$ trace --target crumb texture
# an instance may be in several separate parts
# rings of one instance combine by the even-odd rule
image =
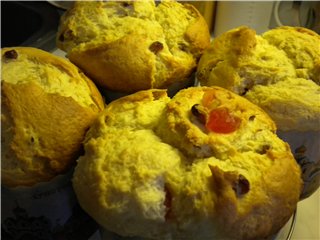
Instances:
[[[73,185],[81,206],[100,224],[105,228],[124,236],[137,236],[150,239],[263,239],[275,234],[288,220],[296,207],[302,186],[300,169],[293,157],[287,144],[278,138],[275,133],[275,124],[264,111],[244,98],[220,87],[193,87],[182,90],[171,99],[161,90],[146,90],[124,97],[109,104],[87,133],[85,141],[85,155],[79,158],[73,179]]]
[[[290,27],[286,26],[272,29],[258,36],[253,29],[243,26],[231,30],[222,34],[213,40],[210,47],[205,51],[200,60],[197,69],[197,78],[203,86],[221,86],[245,97],[265,110],[272,118],[276,122],[278,130],[287,131],[291,130],[306,131],[319,131],[320,103],[319,99],[320,87],[320,37],[317,33],[305,28],[297,27]]]
[[[93,121],[104,108],[104,103],[102,97],[94,84],[69,61],[38,49],[22,47],[4,48],[0,51],[2,56],[1,105],[1,175],[2,182],[6,187],[30,186],[40,182],[47,181],[57,175],[68,171],[78,157],[81,150],[82,141],[87,130]]]
[[[78,66],[99,85],[114,91],[133,92],[140,90],[154,88],[166,88],[174,83],[185,81],[195,72],[198,61],[202,53],[210,44],[210,35],[207,24],[196,8],[189,4],[183,4],[173,1],[165,1],[156,5],[154,1],[111,2],[107,1],[95,2],[85,2],[79,1],[62,16],[57,36],[57,46],[67,52],[67,57]]]

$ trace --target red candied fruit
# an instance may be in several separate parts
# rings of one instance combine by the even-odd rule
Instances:
[[[211,90],[213,91],[206,91],[203,96],[202,99],[202,104],[203,106],[208,108],[213,101],[214,100],[216,99],[215,92],[216,91]]]
[[[241,119],[237,117],[230,114],[228,109],[224,107],[220,107],[222,108],[217,108],[210,111],[209,116],[206,123],[206,128],[210,131],[218,133],[231,133],[235,131],[239,128],[241,121]]]

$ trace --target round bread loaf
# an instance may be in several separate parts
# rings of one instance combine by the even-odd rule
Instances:
[[[320,152],[319,148],[320,140],[320,85],[320,37],[317,33],[305,28],[285,26],[270,30],[258,36],[253,29],[243,26],[229,31],[219,36],[212,41],[211,47],[207,49],[200,59],[197,71],[197,77],[202,86],[221,86],[243,96],[266,111],[275,122],[278,130],[277,134],[284,140],[289,143],[293,153],[303,172],[304,188],[301,199],[308,197],[320,186]]]
[[[67,60],[35,48],[20,47],[1,49],[1,61],[2,65],[1,72],[1,159],[1,176],[2,184],[7,187],[26,186],[49,180],[55,176],[68,171],[80,154],[85,133],[93,121],[104,108],[104,103],[102,97],[94,84],[76,67]]]
[[[320,131],[320,86],[313,82],[302,78],[287,78],[286,80],[280,81],[270,85],[257,85],[244,95],[247,99],[263,108],[276,122],[277,128],[286,131],[290,130],[307,131]]]
[[[309,29],[300,27],[294,27],[284,26],[279,28],[273,29],[264,33],[262,37],[268,41],[268,43],[273,45],[279,49],[285,52],[286,56],[291,60],[296,72],[297,77],[309,79],[320,85],[320,36],[315,32]]]
[[[119,99],[110,103],[88,131],[85,141],[85,154],[79,158],[73,177],[73,185],[80,204],[101,226],[122,236],[138,236],[149,239],[239,239],[252,240],[267,238],[279,231],[289,219],[297,205],[302,185],[300,168],[293,157],[288,144],[277,138],[275,124],[264,111],[244,98],[220,87],[192,87],[179,91],[171,100],[166,94],[165,90],[145,90]]]
[[[279,130],[286,131],[290,130],[307,131],[319,131],[320,105],[319,97],[320,89],[319,85],[320,81],[320,36],[316,33],[310,30],[299,27],[281,27],[270,30],[261,35],[256,35],[255,31],[247,27],[241,27],[231,30],[221,35],[214,39],[211,46],[202,56],[199,63],[197,71],[197,77],[202,86],[220,86],[233,91],[247,98],[264,109],[276,123]]]
[[[210,44],[210,34],[205,20],[193,5],[180,3],[172,1],[162,2],[156,5],[154,1],[93,1],[89,2],[79,1],[62,16],[57,36],[57,46],[67,52],[67,57],[78,66],[93,80],[99,85],[110,90],[124,92],[134,92],[138,90],[154,88],[166,88],[177,82],[187,81],[195,71],[200,56]]]

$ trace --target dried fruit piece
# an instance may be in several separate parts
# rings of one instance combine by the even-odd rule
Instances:
[[[7,51],[4,53],[4,57],[7,59],[17,59],[18,58],[18,54],[14,49],[12,50]]]
[[[249,117],[249,121],[255,121],[253,120],[257,117],[255,115],[252,115]]]
[[[260,154],[266,154],[271,148],[271,146],[266,144],[266,145],[261,146],[261,147],[257,152]]]
[[[210,131],[218,133],[229,133],[233,132],[239,128],[241,121],[241,119],[237,117],[230,114],[228,109],[224,107],[220,107],[222,108],[217,108],[212,110],[209,115],[206,125],[206,128]]]
[[[58,40],[59,38],[59,41],[63,42],[63,41],[72,39],[74,36],[73,31],[69,29],[60,34]]]
[[[129,7],[130,5],[131,4],[127,2],[123,2],[120,4],[124,7]]]
[[[161,42],[157,41],[155,42],[154,42],[149,46],[149,50],[153,52],[155,54],[156,54],[163,49],[163,44]]]
[[[199,104],[196,104],[192,106],[191,111],[193,115],[194,116],[196,117],[198,121],[202,124],[205,124],[206,122],[206,118],[204,114],[200,112],[198,108],[199,106]]]
[[[234,183],[233,187],[232,187],[238,197],[245,194],[249,192],[250,188],[250,184],[248,180],[242,175],[240,174],[238,178],[237,182]]]

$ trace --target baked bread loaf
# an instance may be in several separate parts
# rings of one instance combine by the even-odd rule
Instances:
[[[297,77],[309,79],[320,85],[320,36],[315,32],[306,28],[298,27],[294,27],[284,26],[279,28],[273,29],[264,33],[263,38],[267,40],[269,44],[273,45],[279,49],[284,51],[287,57],[291,60],[296,72]]]
[[[57,46],[66,52],[69,59],[78,66],[93,80],[100,86],[113,91],[127,92],[133,92],[144,89],[157,88],[166,88],[174,83],[186,81],[195,72],[197,63],[202,53],[210,44],[210,34],[205,20],[194,6],[189,4],[183,4],[173,1],[164,1],[156,5],[154,1],[79,1],[62,16],[57,35]]]
[[[320,131],[320,88],[315,82],[301,78],[287,78],[286,80],[277,82],[270,85],[257,85],[244,95],[247,99],[263,108],[277,123],[277,128],[283,131],[293,130],[306,131]]]
[[[47,181],[55,176],[71,169],[82,150],[82,141],[87,130],[93,121],[104,108],[104,102],[95,85],[76,67],[67,60],[35,48],[21,47],[1,48],[2,77],[1,84],[1,173],[2,185],[7,187],[26,186],[31,186],[37,183]]]
[[[278,232],[291,216],[298,202],[302,184],[300,168],[293,157],[288,144],[277,138],[275,124],[264,111],[247,100],[225,89],[217,87],[192,87],[179,91],[171,100],[166,94],[165,90],[145,90],[119,99],[110,103],[88,131],[85,141],[85,154],[79,158],[73,177],[73,186],[80,204],[101,226],[122,236],[137,236],[149,239],[260,239],[267,238]]]
[[[202,86],[220,86],[228,89],[247,98],[264,109],[276,123],[279,130],[286,131],[290,130],[309,131],[320,131],[320,126],[319,122],[320,114],[319,88],[320,78],[320,36],[316,33],[310,30],[299,27],[281,27],[270,30],[261,35],[257,35],[253,29],[243,26],[229,31],[221,35],[214,39],[211,46],[202,56],[197,69],[197,77]]]

